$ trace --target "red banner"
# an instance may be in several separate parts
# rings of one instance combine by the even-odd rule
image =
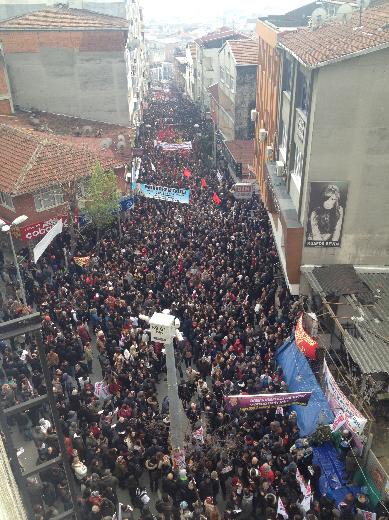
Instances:
[[[50,219],[25,226],[21,228],[21,234],[20,238],[23,240],[28,240],[37,238],[41,238],[46,235],[49,230],[56,224],[59,219],[61,219],[66,227],[68,220],[68,213],[63,215],[55,216]],[[79,222],[78,221],[78,216],[75,216],[75,223]]]
[[[316,358],[316,350],[318,345],[317,341],[313,338],[304,330],[303,325],[303,314],[301,314],[296,324],[295,333],[295,340],[298,347],[301,352],[305,354],[308,359],[315,360]]]

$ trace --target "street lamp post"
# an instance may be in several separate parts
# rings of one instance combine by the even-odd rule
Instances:
[[[175,337],[180,335],[179,329],[180,321],[176,318],[167,309],[162,313],[154,313],[152,317],[148,318],[151,332],[151,340],[159,342],[165,345],[169,407],[170,431],[170,440],[173,451],[179,451],[183,452],[184,436],[184,421],[182,405],[178,395],[178,388],[174,350],[173,341]],[[145,319],[144,315],[139,317]]]
[[[23,302],[25,305],[27,304],[24,285],[21,275],[18,261],[11,232],[11,228],[19,225],[25,222],[29,218],[25,215],[21,215],[13,220],[10,225],[6,224],[3,220],[0,219],[0,225],[3,232],[7,233],[10,239],[11,247],[13,255],[15,267],[17,272],[17,276],[20,287]]]

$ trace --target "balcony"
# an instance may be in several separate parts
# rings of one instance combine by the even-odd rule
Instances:
[[[292,294],[299,294],[300,270],[303,242],[304,229],[299,220],[295,206],[288,192],[283,178],[277,175],[275,162],[266,162],[265,177],[265,183],[266,187],[263,194],[264,202],[268,210],[277,249],[288,287]]]

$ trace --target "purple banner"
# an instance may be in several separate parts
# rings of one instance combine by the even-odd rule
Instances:
[[[312,392],[295,392],[293,393],[259,394],[251,395],[244,394],[224,396],[225,405],[227,409],[240,409],[243,411],[251,411],[266,408],[273,408],[294,405],[299,405],[306,406],[308,403]]]

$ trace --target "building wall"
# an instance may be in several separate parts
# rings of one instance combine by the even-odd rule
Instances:
[[[195,102],[195,95],[196,89],[195,85],[197,72],[196,67],[196,60],[193,59],[192,53],[188,45],[186,48],[186,55],[187,61],[185,79],[185,90],[187,95]]]
[[[200,47],[200,58],[199,62],[200,74],[200,86],[201,106],[203,110],[209,110],[210,104],[208,89],[211,85],[219,81],[219,48],[210,48]]]
[[[126,39],[126,31],[101,31],[52,32],[0,32],[0,38],[3,42],[14,104],[26,109],[37,109],[62,114],[123,125],[127,125],[129,120],[128,93],[124,47]]]
[[[9,115],[13,113],[13,105],[12,98],[10,90],[9,80],[4,58],[3,49],[1,42],[0,43],[0,114]]]
[[[250,116],[250,111],[255,108],[256,80],[257,66],[237,66],[235,102],[235,139],[252,139],[252,124]]]
[[[389,113],[386,109],[389,79],[389,50],[385,49],[319,69],[313,92],[310,131],[311,135],[308,148],[306,174],[303,183],[302,210],[302,220],[306,226],[309,192],[308,181],[348,181],[349,185],[344,217],[341,248],[303,248],[303,264],[314,264],[351,263],[358,265],[384,265],[388,264],[389,240],[388,226],[389,218],[389,188],[388,175],[389,153]]]
[[[116,16],[124,18],[126,17],[125,0],[62,0],[61,2],[58,0],[0,0],[0,20],[4,20],[10,18],[18,16],[35,11],[52,7],[56,4],[61,3],[66,4],[71,8],[85,9],[113,16]]]
[[[256,32],[259,38],[259,59],[257,71],[256,92],[256,106],[259,113],[256,123],[255,151],[254,164],[256,175],[264,203],[268,207],[268,198],[267,187],[265,181],[266,159],[266,146],[274,143],[278,126],[278,95],[280,63],[280,57],[276,48],[277,42],[277,31],[267,25],[263,22],[258,20],[256,27]],[[262,143],[259,142],[259,131],[262,127],[268,131],[268,140]]]
[[[138,0],[133,0],[127,3],[127,9],[126,16],[129,21],[129,27],[128,40],[125,54],[126,58],[128,93],[128,101],[130,113],[130,121],[132,125],[137,126],[143,119],[143,102],[147,89],[146,56],[143,19],[143,14]]]
[[[226,141],[231,141],[235,139],[235,132],[236,100],[236,94],[237,72],[236,65],[230,50],[228,43],[226,43],[219,52],[218,60],[219,78],[219,102],[218,127]]]

